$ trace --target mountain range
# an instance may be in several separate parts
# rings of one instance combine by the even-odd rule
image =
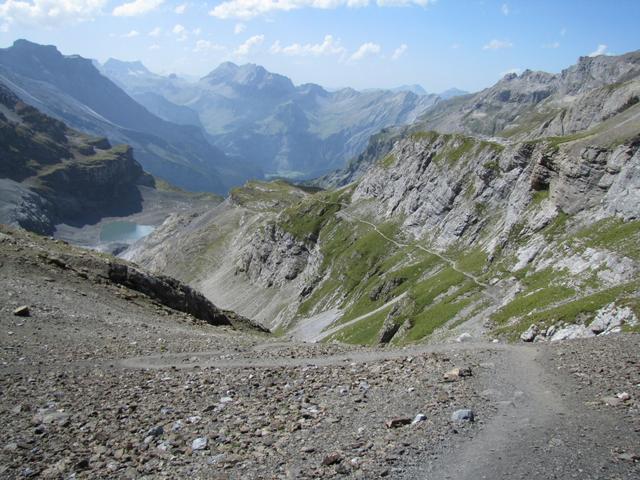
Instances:
[[[261,322],[265,327],[306,340],[332,339],[354,343],[405,343],[430,338],[442,339],[470,331],[472,335],[533,339],[594,334],[586,323],[618,306],[637,311],[640,227],[640,53],[580,58],[577,64],[555,74],[525,70],[521,75],[509,74],[486,90],[447,99],[408,92],[338,90],[331,93],[314,84],[295,86],[289,79],[258,66],[224,63],[194,85],[176,76],[156,76],[139,63],[108,62],[100,67],[113,81],[101,74],[89,60],[63,56],[54,48],[20,42],[0,52],[0,73],[19,97],[3,88],[2,124],[8,156],[3,168],[5,211],[22,213],[29,204],[52,220],[46,228],[36,229],[29,214],[13,222],[48,234],[65,215],[83,217],[77,206],[96,210],[117,205],[116,200],[130,198],[129,207],[139,208],[140,182],[154,182],[133,159],[138,152],[77,131],[26,104],[39,102],[89,131],[117,121],[129,129],[102,131],[107,134],[139,128],[156,142],[152,125],[137,125],[141,118],[155,123],[165,140],[179,143],[176,132],[197,132],[204,145],[225,150],[225,165],[241,164],[245,155],[264,167],[265,175],[304,176],[339,165],[338,156],[354,154],[347,166],[305,185],[255,180],[231,189],[226,201],[185,202],[182,208],[166,212],[154,233],[124,250],[123,257],[196,286],[215,303]],[[211,164],[188,162],[181,156],[185,169],[209,168]],[[128,166],[121,174],[108,175],[102,171],[118,165]],[[94,95],[91,85],[102,85],[107,95]],[[131,116],[118,111],[114,105],[131,108]]]
[[[527,70],[520,74],[508,74],[494,85],[477,93],[459,96],[439,102],[426,111],[414,124],[404,127],[398,126],[387,129],[372,137],[367,148],[349,162],[346,167],[314,181],[314,185],[329,186],[345,185],[357,178],[381,156],[386,155],[396,141],[408,132],[433,130],[443,133],[461,133],[503,143],[575,134],[592,129],[636,103],[640,97],[640,86],[637,80],[640,70],[640,55],[637,51],[618,56],[581,57],[576,65],[570,67],[557,74]],[[626,135],[628,127],[634,123],[627,122],[619,134]]]
[[[232,191],[227,200],[213,209],[169,218],[160,229],[125,253],[127,258],[195,285],[215,302],[257,320],[275,330],[307,341],[334,340],[360,344],[409,343],[427,338],[437,340],[459,336],[544,339],[595,335],[587,325],[603,312],[622,307],[638,312],[640,221],[640,73],[638,51],[627,55],[585,58],[559,74],[525,71],[520,76],[509,75],[485,91],[436,103],[412,125],[385,129],[372,137],[366,149],[322,191],[276,182],[253,182]]]
[[[108,137],[112,142],[130,144],[135,150],[136,156],[148,172],[171,181],[175,185],[189,189],[224,193],[231,187],[261,172],[253,166],[250,170],[236,160],[232,161],[221,151],[210,143],[201,129],[188,125],[178,125],[159,118],[135,101],[120,88],[96,69],[93,62],[76,55],[64,56],[53,46],[44,46],[18,39],[10,48],[0,49],[0,81],[10,88],[25,102],[81,131],[94,135]]]
[[[248,159],[260,166],[267,175],[294,178],[310,178],[344,166],[347,160],[361,152],[369,137],[381,129],[393,125],[412,123],[430,107],[440,100],[440,96],[434,94],[414,93],[416,86],[390,90],[373,90],[361,92],[348,88],[330,92],[315,84],[294,85],[290,79],[253,64],[239,66],[230,62],[224,63],[196,83],[190,83],[176,76],[162,76],[152,73],[139,62],[126,62],[110,59],[100,67],[102,72],[123,88],[134,98],[154,113],[172,122],[202,125],[217,146],[229,156]]]

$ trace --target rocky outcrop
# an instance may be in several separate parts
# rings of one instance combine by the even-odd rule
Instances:
[[[239,256],[237,263],[237,272],[246,275],[251,281],[266,287],[281,287],[287,283],[290,283],[300,276],[307,267],[313,255],[306,243],[297,240],[293,235],[285,231],[274,223],[269,223],[254,233],[253,237],[249,240]]]
[[[360,182],[353,193],[353,200],[375,200],[379,216],[388,219],[402,214],[404,226],[417,237],[427,237],[440,247],[447,247],[460,240],[469,245],[474,242],[490,221],[495,237],[505,238],[516,223],[526,222],[534,230],[544,227],[559,211],[574,215],[589,210],[597,219],[616,214],[626,220],[637,218],[640,186],[640,150],[637,142],[631,141],[613,148],[583,144],[557,149],[545,142],[527,143],[505,146],[459,135],[417,134],[398,142],[390,153],[396,160],[390,165],[375,165]],[[535,216],[529,209],[538,191],[549,200],[544,211]]]
[[[365,150],[356,157],[350,160],[346,167],[335,171],[313,180],[307,182],[308,184],[326,189],[331,188],[336,188],[347,185],[361,177],[374,163],[383,158],[391,151],[395,143],[401,138],[401,134],[406,131],[406,128],[395,127],[385,129],[370,138]]]
[[[113,282],[144,294],[164,305],[176,310],[190,314],[213,325],[231,325],[231,322],[226,314],[220,310],[200,293],[179,281],[170,277],[159,275],[152,275],[125,264],[119,263],[109,263],[108,278]]]
[[[565,135],[590,128],[619,113],[637,101],[639,88],[640,62],[640,50],[623,55],[615,56],[581,57],[577,64],[556,74],[526,70],[521,75],[509,74],[493,86],[468,97],[454,99],[438,103],[426,112],[421,121],[423,129],[479,135],[497,135],[521,139],[536,139],[544,136]]]
[[[146,174],[134,158],[132,149],[127,145],[112,147],[106,139],[87,136],[69,128],[63,123],[43,114],[36,109],[25,104],[6,87],[0,84],[0,147],[6,154],[0,167],[0,176],[5,187],[0,192],[0,221],[10,224],[18,225],[39,233],[52,234],[56,223],[82,224],[94,222],[104,216],[128,215],[141,209],[140,185],[154,186],[154,179]]]

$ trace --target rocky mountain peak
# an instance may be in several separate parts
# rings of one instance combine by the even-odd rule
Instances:
[[[288,77],[270,72],[260,65],[252,64],[247,64],[239,66],[230,62],[225,62],[205,77],[202,80],[209,85],[218,85],[222,84],[237,88],[253,90],[275,94],[279,94],[290,93],[296,90],[292,82]]]

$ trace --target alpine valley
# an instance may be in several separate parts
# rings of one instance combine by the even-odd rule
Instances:
[[[559,73],[526,70],[505,75],[495,84],[474,94],[452,88],[440,94],[427,93],[419,84],[390,89],[327,89],[312,83],[299,85],[258,65],[224,62],[199,80],[153,73],[141,63],[110,59],[103,63],[19,39],[0,52],[0,417],[3,423],[0,468],[1,478],[403,479],[638,478],[640,426],[640,52],[582,57]]]

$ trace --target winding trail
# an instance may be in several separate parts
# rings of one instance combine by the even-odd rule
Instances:
[[[401,300],[407,296],[407,292],[403,292],[403,293],[394,298],[381,306],[354,319],[348,321],[336,326],[326,330],[324,330],[319,334],[311,339],[312,342],[318,342],[331,335],[339,331],[360,321],[376,314],[393,305]]]
[[[378,226],[373,223],[358,217],[344,210],[340,210],[336,215],[341,215],[353,221],[362,223],[370,227],[377,233],[386,240],[390,242],[399,248],[414,247],[437,257],[449,265],[455,271],[461,274],[483,289],[482,293],[493,301],[499,304],[502,300],[490,290],[493,288],[488,284],[479,279],[479,277],[471,273],[465,271],[458,268],[455,261],[443,255],[435,250],[430,249],[418,243],[401,243],[391,238],[379,230]],[[320,203],[331,205],[339,205],[344,208],[350,207],[345,204],[337,202],[327,202],[319,199]]]

